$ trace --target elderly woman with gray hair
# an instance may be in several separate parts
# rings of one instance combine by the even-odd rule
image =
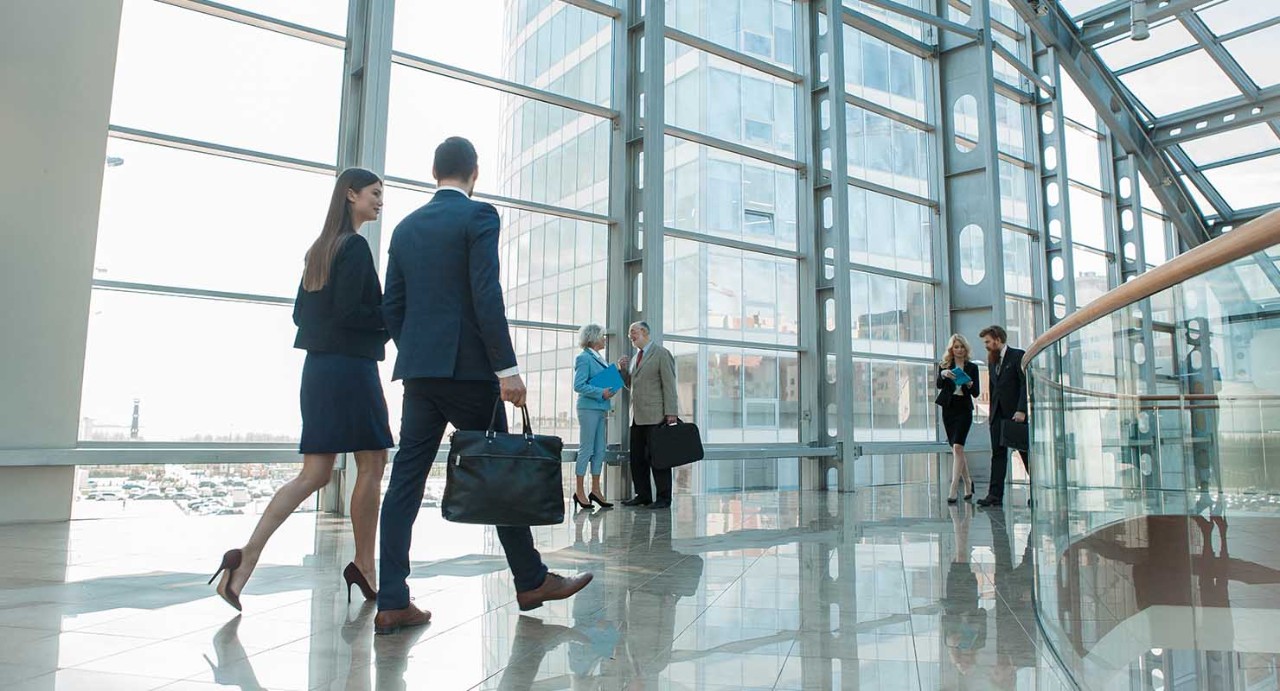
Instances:
[[[604,508],[611,508],[612,504],[604,500],[601,485],[601,476],[606,448],[606,418],[611,408],[611,400],[617,391],[590,385],[590,379],[608,367],[600,353],[605,347],[606,339],[602,327],[596,324],[588,324],[579,329],[578,340],[582,352],[576,357],[574,371],[574,390],[578,395],[577,410],[580,427],[580,440],[576,466],[576,488],[574,499],[579,509],[592,509],[592,501]],[[589,465],[592,473],[592,488],[589,494],[584,489],[585,475]]]

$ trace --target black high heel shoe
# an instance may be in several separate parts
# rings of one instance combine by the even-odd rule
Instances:
[[[212,584],[225,570],[226,574],[225,580],[220,582],[216,589],[217,594],[237,611],[243,611],[239,597],[239,593],[231,589],[230,580],[236,569],[241,566],[243,554],[241,549],[233,549],[224,553],[222,560],[218,569],[209,580],[207,584]]]
[[[588,496],[589,501],[594,502],[604,509],[612,508],[614,504],[606,501],[596,493],[592,492]]]
[[[593,505],[589,502],[585,503],[580,500],[575,492],[573,496],[574,501],[578,508],[582,510],[589,510],[593,509]]]
[[[974,494],[974,484],[971,479],[968,483],[968,493],[964,495],[964,501],[970,501]]]
[[[348,603],[352,601],[351,590],[353,585],[359,587],[366,601],[371,601],[376,600],[377,592],[373,588],[359,568],[352,561],[344,568],[343,577],[347,585]]]

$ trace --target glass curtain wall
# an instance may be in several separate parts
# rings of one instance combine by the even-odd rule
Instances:
[[[291,8],[247,1],[223,5],[126,0],[101,215],[83,399],[82,444],[248,444],[284,455],[296,442],[300,426],[296,393],[303,353],[293,350],[289,310],[305,251],[322,220],[345,132],[340,131],[347,1],[327,0]],[[614,248],[632,230],[619,201],[637,190],[642,171],[627,168],[619,69],[640,80],[638,65],[623,64],[627,3],[571,3],[560,0],[484,0],[459,6],[425,0],[398,0],[390,29],[389,102],[371,115],[385,119],[386,204],[375,258],[381,267],[394,225],[433,196],[432,148],[449,134],[469,137],[481,153],[478,196],[497,205],[504,222],[500,253],[508,314],[538,430],[577,443],[576,399],[571,383],[576,329],[589,321],[613,327],[609,295],[626,287],[629,265]],[[665,1],[662,163],[662,335],[677,360],[682,416],[699,424],[708,443],[758,446],[802,443],[802,358],[811,344],[800,316],[815,298],[802,287],[817,217],[806,175],[814,126],[808,75],[809,12],[788,0]],[[834,25],[843,43],[848,259],[850,337],[855,406],[844,436],[852,443],[927,445],[939,440],[931,372],[949,333],[945,261],[950,251],[939,211],[946,202],[940,181],[938,28],[877,3],[848,0]],[[994,64],[1007,321],[1014,344],[1026,346],[1044,319],[1040,197],[1033,83],[998,53]],[[1081,305],[1115,284],[1109,140],[1082,94],[1067,82],[1069,188],[1058,191],[1073,217],[1074,290]],[[1177,251],[1164,212],[1144,190],[1142,221],[1147,265],[1161,264]],[[1006,0],[993,3],[993,40],[1021,63],[1033,60],[1029,34]],[[906,7],[967,22],[967,3],[912,0]],[[394,429],[399,426],[400,388],[382,367]],[[1085,371],[1109,377],[1115,361],[1104,358]],[[1156,334],[1156,356],[1176,357]],[[857,482],[905,475],[876,471]]]
[[[937,253],[939,191],[936,150],[935,63],[912,52],[904,46],[843,23],[846,126],[848,143],[849,235],[854,387],[853,439],[872,442],[916,442],[937,440],[933,379],[934,362],[946,323],[939,324],[935,308],[941,286]],[[845,3],[853,9],[890,24],[921,41],[936,42],[935,31],[905,17],[862,3]],[[881,469],[873,462],[871,476],[901,474]]]

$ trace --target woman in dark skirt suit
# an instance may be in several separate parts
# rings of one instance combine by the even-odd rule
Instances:
[[[303,468],[297,477],[280,488],[266,508],[247,544],[225,553],[215,578],[222,574],[216,592],[237,610],[241,609],[239,597],[270,537],[303,501],[328,483],[338,453],[354,453],[358,476],[350,499],[356,558],[343,571],[350,599],[353,584],[359,587],[366,600],[374,600],[376,535],[382,478],[387,460],[386,450],[394,445],[377,363],[384,359],[388,336],[381,314],[381,288],[368,242],[356,232],[366,221],[377,220],[383,203],[381,179],[370,171],[355,168],[344,171],[337,180],[323,229],[307,253],[303,275],[292,315],[298,331],[294,347],[308,351],[302,373],[301,394]]]
[[[948,442],[953,452],[953,473],[947,503],[956,503],[958,491],[957,483],[961,481],[966,501],[973,496],[973,484],[964,450],[964,446],[973,421],[974,400],[979,394],[979,371],[977,365],[971,361],[969,344],[961,334],[952,334],[946,353],[940,365],[937,380],[937,387],[940,391],[935,401],[942,409],[942,418]],[[962,369],[970,380],[962,385],[957,383],[958,378],[953,369]]]

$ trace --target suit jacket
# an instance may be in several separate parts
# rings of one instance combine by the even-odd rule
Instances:
[[[430,202],[409,215],[395,229],[391,240],[383,308],[387,328],[398,349],[393,379],[436,378],[481,381],[496,381],[496,373],[517,365],[509,331],[499,277],[498,243],[500,220],[495,208],[452,190],[439,190]]]
[[[954,406],[958,409],[973,409],[973,399],[980,395],[979,371],[978,366],[970,360],[966,362],[963,371],[969,376],[972,381],[964,390],[967,395],[954,395],[955,381],[942,375],[944,368],[939,366],[936,385],[940,392],[935,399],[935,403],[946,408]]]
[[[354,234],[343,241],[333,260],[328,281],[320,291],[310,292],[299,286],[293,309],[293,320],[298,329],[293,347],[313,352],[335,353],[381,361],[385,358],[385,344],[388,338],[380,306],[382,293],[370,248],[366,239],[358,234]]]
[[[611,400],[606,400],[603,396],[605,389],[600,387],[594,386],[589,383],[590,378],[605,370],[606,366],[602,362],[590,349],[585,348],[576,357],[574,369],[574,390],[578,394],[577,409],[582,410],[596,410],[609,411],[612,406]]]
[[[1027,413],[1027,393],[1025,375],[1022,368],[1022,363],[1025,351],[1008,346],[1004,360],[998,368],[993,366],[990,370],[991,390],[990,394],[991,406],[991,419],[1011,419],[1016,412]]]
[[[655,343],[647,349],[638,369],[632,374],[630,366],[621,372],[624,382],[631,392],[632,422],[637,425],[655,425],[663,423],[665,416],[678,416],[678,396],[673,355],[666,349]]]

